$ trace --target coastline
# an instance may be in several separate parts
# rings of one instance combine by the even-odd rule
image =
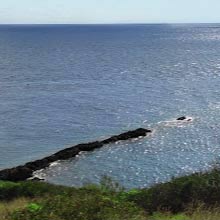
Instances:
[[[121,141],[139,137],[142,136],[146,136],[147,134],[152,132],[153,131],[148,129],[142,128],[137,128],[139,129],[129,131],[121,134],[110,137],[101,141],[97,141],[88,143],[84,143],[73,146],[74,147],[67,148],[49,156],[35,161],[29,162],[24,165],[11,168],[2,170],[0,172],[0,180],[9,181],[23,181],[28,179],[32,177],[34,172],[45,168],[49,166],[50,164],[59,160],[66,160],[72,158],[76,156],[81,152],[86,151],[92,151],[95,149],[100,148],[105,145],[119,141]]]

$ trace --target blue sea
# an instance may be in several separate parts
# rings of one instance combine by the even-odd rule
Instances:
[[[77,144],[101,139],[133,129],[141,127],[153,129],[153,134],[148,137],[111,144],[92,152],[83,153],[69,161],[58,161],[45,170],[36,173],[47,181],[58,184],[77,186],[89,183],[98,183],[103,176],[109,176],[127,188],[136,187],[146,187],[159,182],[164,182],[176,177],[199,171],[211,169],[220,159],[220,24],[195,24],[187,25],[167,24],[149,25],[4,25],[0,26],[0,169],[16,166],[33,160],[42,158],[65,148]],[[176,123],[175,118],[186,115],[193,118],[191,122]]]

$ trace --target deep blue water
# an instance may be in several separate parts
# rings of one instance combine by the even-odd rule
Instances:
[[[47,180],[58,184],[75,185],[80,185],[91,182],[99,182],[102,175],[108,175],[127,187],[141,187],[168,180],[173,176],[178,176],[210,168],[220,157],[220,87],[220,24],[195,24],[193,25],[72,25],[34,26],[28,25],[0,26],[0,169],[22,164],[28,161],[44,157],[61,149],[80,143],[98,139],[139,127],[155,128],[153,135],[144,139],[128,141],[106,146],[93,152],[83,154],[76,158],[69,161],[61,162],[40,173]],[[175,118],[186,114],[194,118],[193,122],[180,124],[172,122]]]

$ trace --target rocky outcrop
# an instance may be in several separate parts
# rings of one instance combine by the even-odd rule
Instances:
[[[187,118],[184,116],[177,118],[177,120],[182,121],[182,120],[186,120]]]
[[[15,181],[22,181],[27,179],[31,177],[32,176],[33,170],[29,168],[24,165],[25,166],[19,166],[14,168],[8,169],[7,169],[0,171],[0,180]]]
[[[183,116],[178,118],[175,120],[180,121],[190,122],[194,120],[192,119],[194,118],[190,117]]]
[[[126,140],[133,138],[136,138],[142,136],[146,136],[147,133],[151,133],[153,131],[146,129],[141,128],[137,129],[133,131],[129,131],[116,136],[113,136],[107,139],[102,141],[101,143],[103,144],[107,144],[112,143],[119,141]]]
[[[33,173],[34,172],[38,170],[43,169],[47,167],[53,162],[60,160],[66,160],[74,157],[83,151],[91,151],[95,149],[100,148],[104,145],[117,142],[118,141],[129,140],[127,139],[136,138],[142,136],[146,136],[147,134],[152,132],[153,131],[147,129],[141,128],[135,130],[126,132],[119,135],[113,136],[107,139],[100,141],[93,142],[89,143],[79,144],[75,146],[62,150],[52,155],[39,160],[34,161],[26,163],[25,165],[3,170],[0,171],[0,180],[15,181],[22,181],[32,177]]]

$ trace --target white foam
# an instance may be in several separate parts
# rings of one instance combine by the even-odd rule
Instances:
[[[186,117],[184,120],[171,119],[171,120],[159,122],[158,125],[162,126],[171,127],[177,126],[178,127],[182,127],[187,123],[189,123],[193,121],[194,119],[193,117],[187,116]]]
[[[60,161],[54,161],[56,162],[52,162],[49,166],[49,167],[53,167],[59,165],[60,163]]]
[[[128,72],[128,70],[123,70],[125,71],[121,71],[120,74],[123,74]]]
[[[43,173],[43,170],[45,169],[40,169],[42,170],[38,170],[34,172],[33,173],[32,177],[28,178],[28,180],[31,180],[35,178],[44,179],[45,177]]]
[[[209,103],[209,108],[213,110],[218,109],[220,109],[220,102],[215,102],[217,103]]]

